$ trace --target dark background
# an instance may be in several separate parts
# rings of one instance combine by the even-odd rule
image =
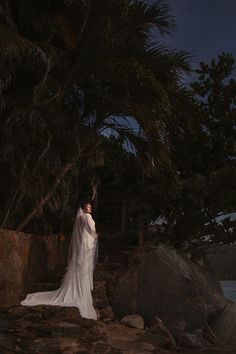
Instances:
[[[235,42],[236,24],[235,18],[236,10],[236,0],[229,0],[225,1],[221,0],[169,0],[168,3],[171,9],[171,13],[175,17],[175,21],[177,26],[174,30],[172,34],[165,37],[164,43],[178,49],[190,51],[193,56],[192,63],[195,66],[201,61],[207,62],[216,57],[223,51],[231,53],[236,57],[236,40]]]

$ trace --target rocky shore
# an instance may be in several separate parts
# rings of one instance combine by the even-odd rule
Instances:
[[[165,332],[157,328],[156,331],[132,327],[115,319],[111,319],[111,312],[108,317],[104,316],[101,320],[97,321],[82,319],[79,315],[77,308],[67,308],[47,306],[25,307],[20,306],[12,308],[5,312],[1,312],[0,329],[0,354],[7,354],[18,353],[33,354],[37,353],[44,354],[88,354],[93,353],[97,354],[101,353],[112,354],[129,354],[134,353],[147,354],[151,353],[155,354],[186,353],[190,354],[217,353],[222,354],[226,353],[235,354],[235,348],[225,347],[218,345],[212,345],[202,349],[178,348],[174,349],[172,341]]]
[[[98,264],[94,276],[94,290],[93,295],[95,307],[99,317],[98,321],[84,319],[80,317],[78,309],[52,306],[42,306],[28,307],[20,306],[20,300],[24,297],[25,287],[23,280],[28,278],[28,287],[33,291],[44,291],[57,288],[65,267],[66,244],[62,247],[57,237],[37,241],[39,257],[31,258],[34,251],[26,253],[23,240],[29,247],[29,241],[24,234],[13,234],[4,231],[5,238],[10,239],[10,247],[1,247],[2,255],[0,262],[0,273],[8,272],[0,291],[0,354],[20,353],[39,354],[79,354],[99,353],[116,354],[140,354],[153,353],[164,354],[177,353],[200,354],[207,353],[236,354],[235,311],[235,304],[225,299],[218,281],[199,264],[195,264],[186,257],[171,249],[165,247],[136,249],[111,243],[101,245]],[[44,272],[40,272],[40,257],[44,257]],[[15,264],[14,257],[17,257],[17,268]],[[31,250],[37,250],[31,244]],[[7,271],[2,267],[8,265]],[[51,270],[45,273],[46,267]],[[12,280],[18,279],[14,285]]]

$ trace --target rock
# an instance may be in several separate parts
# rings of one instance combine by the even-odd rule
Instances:
[[[43,236],[29,235],[24,233],[8,230],[0,229],[0,308],[6,308],[19,305],[21,300],[25,297],[26,293],[30,292],[33,283],[38,282],[44,282],[49,281],[48,276],[56,270],[61,263],[65,264],[66,251],[67,247],[62,247],[59,239],[59,235]]]
[[[168,329],[165,325],[162,320],[157,317],[156,317],[153,322],[151,327],[149,329],[149,339],[150,337],[150,332],[154,334],[155,334],[155,338],[158,342],[160,346],[167,346],[171,349],[175,349],[178,347],[177,346],[174,339],[172,334],[170,333]]]
[[[58,332],[61,336],[72,336],[74,335],[79,336],[83,336],[86,332],[85,330],[78,325],[73,324],[66,322],[58,322],[57,324],[56,322],[56,327],[55,327]]]
[[[42,333],[42,335],[50,336],[51,338],[55,338],[67,336],[74,336],[74,335],[78,336],[82,336],[86,333],[85,330],[78,325],[73,324],[66,322],[61,322],[57,321],[55,322],[49,321],[45,321],[35,325],[34,327],[31,326],[32,329],[33,327],[35,331],[38,331]]]
[[[65,337],[57,339],[52,339],[41,337],[31,342],[30,348],[32,353],[63,353],[67,351],[71,354],[76,354],[80,348],[81,349],[82,349],[79,341],[77,338],[69,337]]]
[[[54,353],[61,353],[66,354],[64,353],[71,354],[85,354],[92,353],[93,344],[82,343],[80,339],[81,338],[73,337],[65,337],[58,339],[58,344],[57,351]],[[45,351],[45,354],[49,352],[47,351]]]
[[[217,320],[212,323],[212,328],[216,336],[224,345],[228,345],[235,346],[236,344],[236,304],[232,302],[228,302],[228,303],[226,307],[222,313],[217,319]]]
[[[0,353],[6,353],[8,351],[13,353],[15,348],[14,341],[12,337],[2,333],[0,333]]]
[[[174,249],[166,246],[160,246],[140,250],[134,257],[133,261],[125,272],[121,275],[114,292],[113,297],[112,306],[116,314],[121,317],[128,313],[133,314],[138,313],[143,317],[146,325],[150,325],[156,317],[160,318],[164,323],[172,334],[177,338],[182,334],[188,332],[190,333],[198,329],[202,329],[206,322],[218,317],[221,313],[226,305],[227,301],[224,296],[219,282],[210,273],[207,268],[191,261],[191,260]]]
[[[0,332],[8,332],[8,330],[12,328],[12,321],[3,319],[0,319]]]
[[[94,280],[99,281],[111,281],[111,283],[114,279],[114,274],[113,272],[103,271],[96,271],[94,275]]]
[[[38,323],[40,321],[44,319],[45,319],[44,314],[45,313],[36,312],[34,313],[28,313],[25,317],[25,319],[30,320],[30,321]]]
[[[96,342],[100,340],[101,339],[101,335],[99,334],[87,333],[85,337],[83,339],[84,342]]]
[[[108,299],[103,299],[105,300],[97,301],[95,302],[96,308],[100,309],[98,310],[103,309],[109,306],[110,304],[110,300]]]
[[[42,306],[27,307],[23,317],[16,320],[14,318],[18,313],[15,308],[9,309],[4,315],[0,322],[0,329],[4,332],[0,338],[0,353],[7,354],[11,354],[16,352],[23,353],[38,353],[42,354],[49,353],[66,353],[70,354],[83,352],[90,353],[100,353],[92,350],[96,343],[103,343],[103,335],[99,328],[99,322],[81,318],[77,308],[67,308],[46,306]],[[46,321],[44,318],[45,312],[49,317]],[[33,316],[38,316],[38,321],[35,322],[36,317]],[[108,350],[107,353],[111,354]]]
[[[11,354],[17,352],[22,353],[36,353],[43,354],[48,353],[79,354],[116,354],[120,353],[150,354],[148,353],[168,354],[174,349],[169,340],[171,336],[168,330],[160,319],[155,318],[152,326],[147,330],[140,329],[129,327],[122,323],[115,322],[107,324],[96,320],[92,326],[86,328],[72,322],[64,316],[66,312],[54,310],[50,313],[44,306],[35,308],[28,307],[27,311],[32,314],[46,311],[50,314],[51,318],[46,321],[42,319],[36,323],[23,318],[16,321],[8,318],[9,311],[3,319],[3,329],[7,332],[0,335],[0,353],[7,354]],[[217,353],[222,354],[232,354],[236,353],[235,347],[228,350],[224,347],[216,346],[218,347],[207,347],[207,351],[213,354]],[[206,351],[197,349],[198,351],[188,350],[187,354],[202,354]],[[189,336],[183,337],[182,345],[189,345]],[[8,330],[17,325],[17,332],[8,333]],[[169,350],[160,347],[162,345]],[[70,310],[67,314],[72,315]],[[195,332],[190,334],[196,334]]]
[[[105,343],[103,342],[99,342],[95,343],[93,351],[95,353],[103,354],[102,353],[106,354],[106,353],[110,354],[111,352],[111,347]]]
[[[7,313],[7,317],[13,320],[23,319],[27,314],[28,313],[28,309],[27,308],[22,306],[18,306],[18,307],[11,308],[9,313],[9,310]]]
[[[81,327],[89,329],[95,326],[96,324],[96,320],[89,319],[83,318],[82,317],[78,320],[77,324],[78,323]]]
[[[27,262],[29,255],[30,242],[26,235],[19,235],[19,233],[6,230],[0,230],[0,277],[1,281],[0,294],[0,307],[8,307],[12,305],[19,304],[19,300],[22,296],[24,291],[23,283],[24,285],[24,277],[25,265]]]
[[[179,343],[178,343],[181,347],[196,348],[201,348],[205,346],[206,344],[206,340],[204,340],[202,330],[200,329],[190,333],[183,333],[179,339]]]
[[[148,354],[158,348],[157,347],[144,338],[142,336],[144,331],[139,329],[135,328],[128,327],[121,324],[103,324],[103,332],[105,335],[107,344],[119,353],[119,352],[123,353]]]
[[[46,305],[48,306],[42,306],[41,311],[42,312],[48,314],[50,318],[66,318],[66,320],[71,322],[73,323],[77,323],[83,320],[80,315],[78,308],[74,307],[53,306]]]
[[[96,324],[97,321],[91,319],[81,318],[78,308],[74,307],[52,306],[48,305],[39,305],[37,306],[27,307],[23,307],[27,311],[24,316],[24,318],[33,322],[44,320],[55,319],[53,320],[63,321],[76,324],[84,328],[93,328]],[[10,310],[9,315],[10,317],[13,316]]]
[[[212,344],[215,345],[221,345],[221,343],[211,328],[208,323],[206,323],[202,331],[202,334],[204,338],[207,342]]]
[[[102,320],[109,319],[111,321],[115,319],[115,316],[113,310],[111,306],[108,306],[104,309],[100,310],[100,319]]]
[[[132,327],[140,329],[144,329],[144,321],[142,317],[138,315],[127,315],[129,316],[124,316],[121,321],[121,323],[125,323]]]

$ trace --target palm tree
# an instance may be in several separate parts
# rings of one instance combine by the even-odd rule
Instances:
[[[151,4],[143,0],[108,0],[105,4],[101,0],[95,1],[35,1],[25,0],[14,5],[8,4],[14,14],[14,20],[9,15],[0,38],[0,50],[10,46],[5,38],[14,38],[10,56],[19,62],[11,68],[9,58],[3,62],[6,68],[5,77],[17,68],[25,73],[30,65],[22,67],[21,60],[28,52],[32,52],[36,64],[40,57],[42,62],[46,63],[44,73],[36,65],[34,70],[38,79],[34,81],[30,95],[14,98],[18,103],[16,115],[10,103],[3,112],[5,116],[4,125],[8,134],[2,140],[7,143],[4,149],[5,160],[16,171],[16,161],[10,158],[17,149],[23,171],[18,176],[18,189],[25,191],[18,199],[18,205],[25,217],[21,214],[20,230],[26,226],[32,218],[40,213],[45,205],[50,202],[62,205],[62,201],[69,192],[70,181],[68,171],[73,169],[74,183],[79,174],[93,160],[100,143],[100,133],[107,129],[111,129],[134,145],[145,164],[147,173],[160,166],[171,165],[170,150],[165,123],[173,117],[180,101],[185,98],[180,82],[182,75],[189,71],[188,58],[187,53],[170,50],[158,41],[154,43],[150,39],[150,30],[154,25],[162,35],[170,32],[175,24],[164,1],[156,1]],[[5,79],[4,93],[9,92],[11,102],[15,82]],[[132,128],[134,119],[139,127],[138,133]],[[41,141],[36,140],[35,127],[37,127]],[[21,138],[14,136],[16,129]],[[55,189],[60,197],[55,198]],[[31,208],[27,213],[26,204]],[[25,23],[21,18],[28,18]],[[26,180],[26,188],[22,186]],[[69,196],[66,200],[71,203]]]

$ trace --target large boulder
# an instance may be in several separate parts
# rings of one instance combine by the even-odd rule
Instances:
[[[17,304],[22,296],[24,288],[24,278],[26,266],[28,262],[30,247],[30,238],[28,235],[22,234],[8,230],[0,230],[0,307],[2,308]]]
[[[10,230],[0,229],[0,308],[5,308],[16,305],[24,298],[26,293],[30,292],[33,283],[49,281],[49,277],[58,266],[65,261],[63,246],[59,235],[45,236],[31,235]]]
[[[220,283],[216,279],[205,266],[192,262],[188,257],[181,254],[175,249],[165,246],[142,249],[134,255],[129,268],[121,275],[114,291],[112,304],[115,312],[120,317],[131,314],[140,314],[144,319],[146,325],[150,325],[156,317],[160,318],[175,337],[179,338],[185,333],[192,333],[199,329],[203,330],[207,322],[211,323],[214,319],[218,318],[228,303],[223,294]]]
[[[217,320],[213,322],[212,327],[213,330],[215,334],[224,345],[236,346],[236,304],[230,301],[229,301],[226,308],[225,309],[221,315]]]

